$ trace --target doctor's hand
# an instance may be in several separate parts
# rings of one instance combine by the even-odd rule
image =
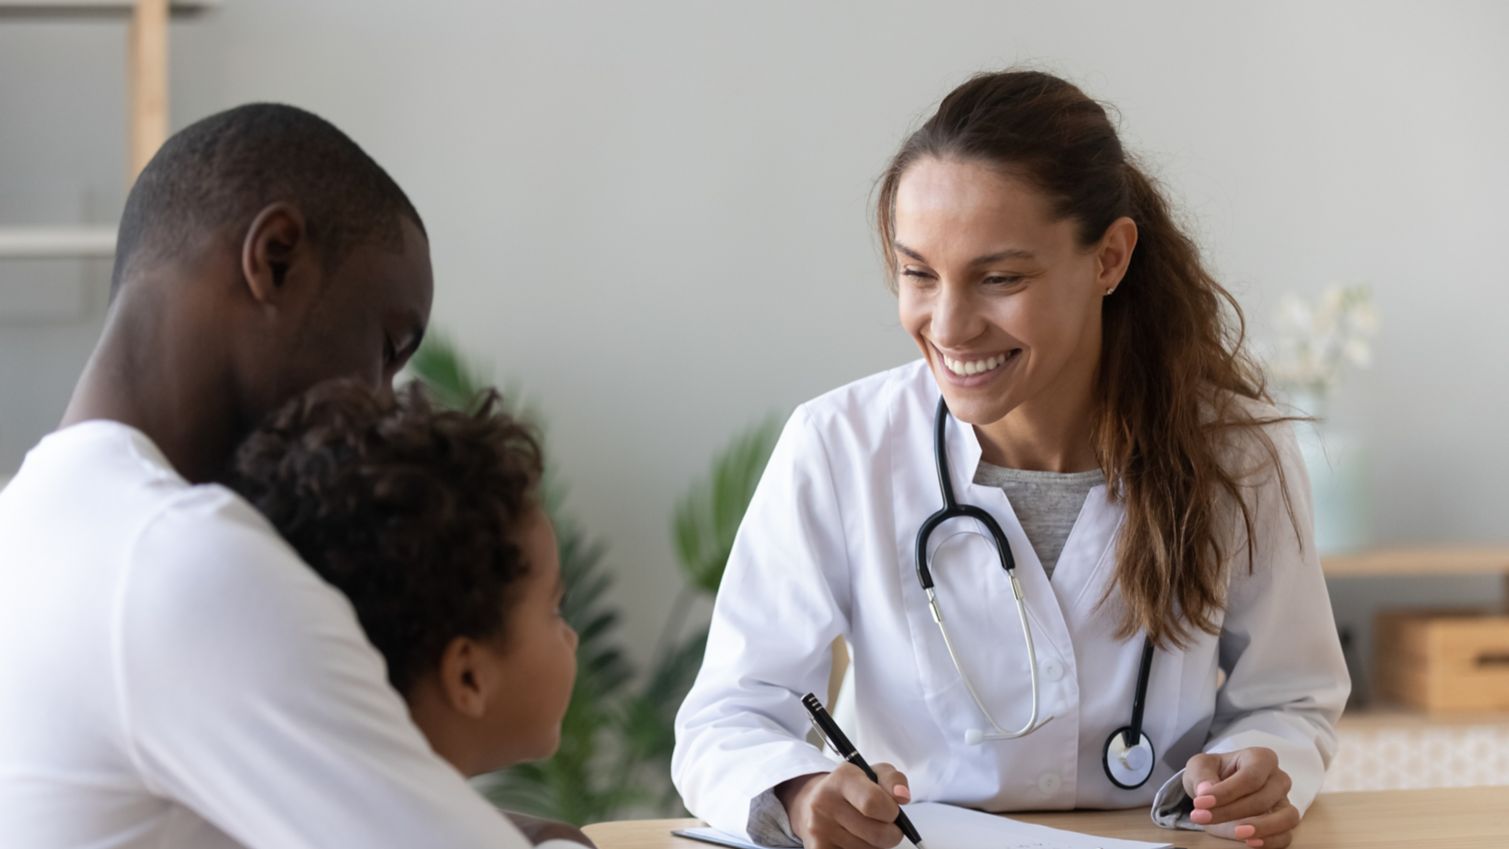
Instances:
[[[1276,753],[1269,748],[1253,747],[1222,754],[1197,754],[1188,761],[1183,777],[1184,790],[1194,801],[1194,809],[1189,818],[1210,833],[1265,849],[1281,849],[1290,845],[1294,829],[1300,822],[1300,812],[1287,800],[1292,780],[1279,766]]]
[[[774,788],[776,795],[785,808],[796,836],[802,839],[805,849],[892,849],[902,842],[904,836],[894,822],[899,812],[899,804],[911,801],[907,778],[890,764],[880,763],[872,765],[880,784],[870,781],[861,769],[846,762],[832,772],[811,774],[786,781]]]

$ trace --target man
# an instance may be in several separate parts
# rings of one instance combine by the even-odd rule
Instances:
[[[122,214],[107,324],[58,430],[33,449],[0,500],[0,827],[5,845],[38,849],[70,847],[419,847],[519,849],[527,840],[430,749],[411,720],[343,595],[317,578],[247,503],[216,484],[241,436],[267,412],[318,381],[339,375],[389,385],[423,336],[433,295],[428,243],[420,218],[399,187],[351,140],[317,116],[283,105],[250,105],[211,116],[172,137],[138,178]],[[562,826],[541,836],[584,837]]]

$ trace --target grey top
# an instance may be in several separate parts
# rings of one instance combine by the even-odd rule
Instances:
[[[774,787],[762,793],[751,802],[747,831],[752,842],[760,846],[775,847],[802,847],[802,842],[795,834],[787,813],[775,793]]]
[[[1007,496],[1013,509],[1042,565],[1047,577],[1051,578],[1065,543],[1081,511],[1089,491],[1094,487],[1104,483],[1104,476],[1100,470],[1071,473],[1032,471],[1004,468],[980,461],[974,479],[976,484],[1001,488]]]

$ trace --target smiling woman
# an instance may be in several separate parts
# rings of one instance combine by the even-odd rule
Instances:
[[[928,157],[909,168],[897,182],[891,222],[901,321],[930,363],[955,417],[982,426],[983,459],[999,466],[1069,473],[1099,467],[1090,433],[1093,381],[1101,349],[1100,300],[1121,281],[1138,232],[1129,218],[1117,218],[1096,245],[1080,247],[1075,221],[1056,218],[1047,200],[1023,180],[982,161]],[[1046,440],[1023,430],[1023,422],[1051,428],[1052,437]],[[1055,456],[1051,444],[1065,449]]]
[[[1191,627],[1213,633],[1222,597],[1223,530],[1215,518],[1224,500],[1243,517],[1247,559],[1253,558],[1253,513],[1215,435],[1239,427],[1255,438],[1280,476],[1285,473],[1265,427],[1281,418],[1240,401],[1270,402],[1260,370],[1243,349],[1243,316],[1233,297],[1202,267],[1195,244],[1177,228],[1159,191],[1123,150],[1103,108],[1074,87],[1043,73],[979,76],[949,95],[934,118],[906,142],[882,180],[877,220],[898,285],[902,321],[926,356],[954,415],[978,427],[985,461],[1011,467],[1067,472],[1099,467],[1125,504],[1128,525],[1120,540],[1118,588],[1129,605],[1118,633],[1127,637],[1142,627],[1158,642],[1184,642]],[[992,344],[1024,362],[982,381],[973,363]],[[940,265],[930,267],[918,250],[932,250]],[[949,357],[966,365],[964,377],[946,364]],[[1124,280],[1130,290],[1112,298]]]
[[[1164,197],[1124,151],[1104,108],[1071,84],[1041,72],[985,73],[956,88],[896,155],[879,184],[878,221],[902,326],[920,348],[921,361],[840,388],[799,408],[785,430],[747,514],[720,592],[703,670],[679,717],[674,776],[692,812],[723,829],[816,849],[884,849],[898,843],[897,804],[913,798],[1001,810],[1152,805],[1159,824],[1199,828],[1258,847],[1283,847],[1321,784],[1349,684],[1312,537],[1307,490],[1294,439],[1242,344],[1242,313],[1174,222]],[[881,786],[807,748],[799,695],[825,686],[829,642],[840,635],[851,645],[859,747],[876,761]]]

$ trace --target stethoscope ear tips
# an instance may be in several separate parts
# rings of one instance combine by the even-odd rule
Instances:
[[[980,745],[984,740],[984,734],[982,730],[978,729],[968,729],[965,733],[964,738],[966,744],[971,746]]]

